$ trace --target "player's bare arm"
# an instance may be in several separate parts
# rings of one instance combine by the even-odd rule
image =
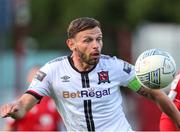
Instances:
[[[19,119],[23,117],[38,101],[35,97],[29,94],[23,94],[19,99],[14,102],[7,104],[4,105],[0,107],[0,115],[2,118],[11,117],[15,119]]]
[[[136,92],[139,94],[152,100],[158,105],[161,110],[174,120],[179,128],[180,128],[180,113],[176,107],[173,103],[168,97],[165,93],[158,89],[150,89],[142,87]]]

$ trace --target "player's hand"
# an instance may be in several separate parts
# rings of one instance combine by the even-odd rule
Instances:
[[[0,107],[0,115],[2,118],[11,117],[15,119],[23,118],[21,117],[24,115],[22,111],[21,113],[19,110],[20,108],[20,104],[16,102],[17,103],[6,104]]]

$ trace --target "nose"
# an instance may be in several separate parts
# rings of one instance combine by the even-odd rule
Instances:
[[[95,40],[94,42],[93,40],[93,48],[95,49],[99,49],[101,46],[101,44]]]

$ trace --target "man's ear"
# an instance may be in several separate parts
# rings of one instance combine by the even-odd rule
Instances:
[[[73,51],[75,48],[75,43],[73,39],[68,39],[67,38],[66,43],[71,51]]]

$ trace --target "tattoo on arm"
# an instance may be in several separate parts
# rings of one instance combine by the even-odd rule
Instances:
[[[138,94],[148,98],[151,98],[152,100],[152,98],[148,89],[143,87],[141,87],[137,92]]]

